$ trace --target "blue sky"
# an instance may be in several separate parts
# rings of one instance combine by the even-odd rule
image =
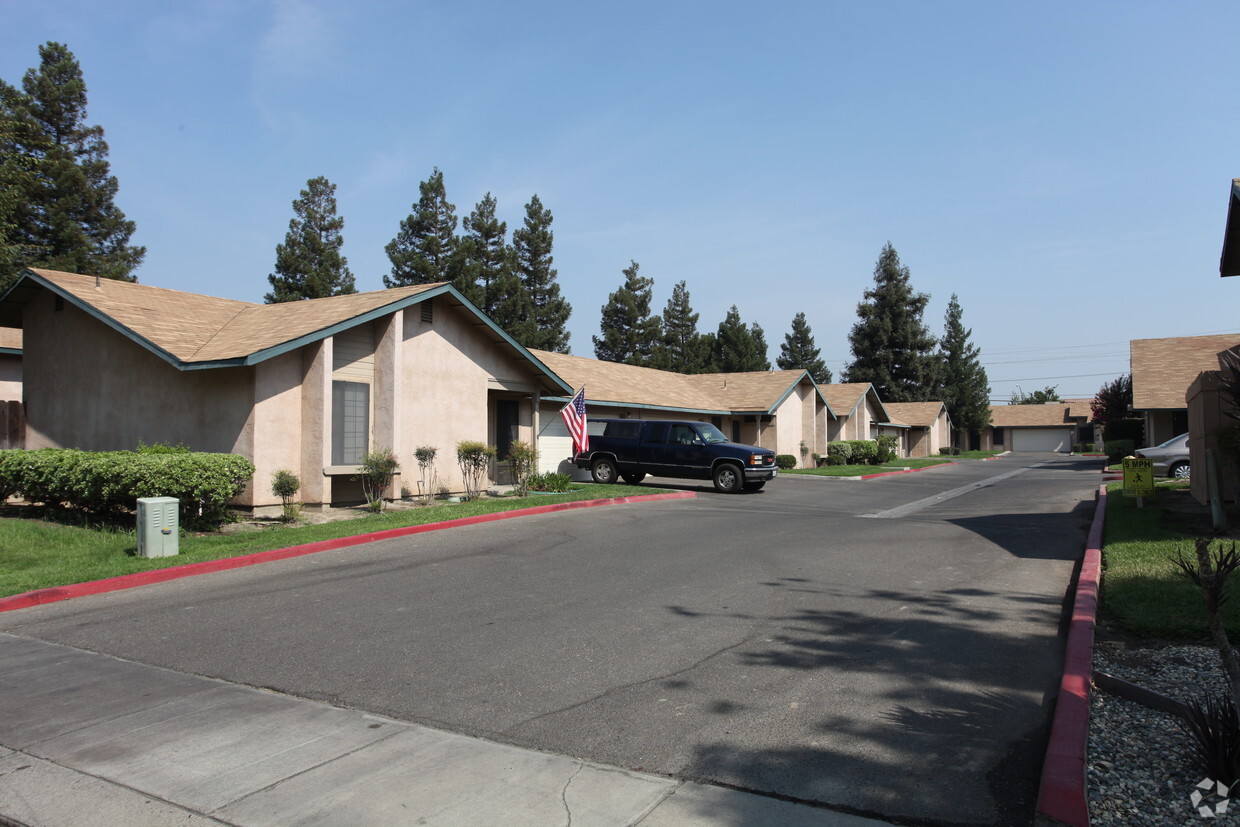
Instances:
[[[143,283],[260,302],[299,189],[319,174],[336,183],[347,256],[359,290],[380,289],[389,265],[384,250],[436,165],[462,218],[489,191],[512,232],[535,192],[554,215],[555,263],[571,315],[572,352],[591,357],[601,309],[632,259],[655,281],[654,304],[661,311],[677,281],[686,280],[701,330],[714,330],[732,304],[766,331],[772,362],[795,313],[804,311],[828,365],[837,373],[850,358],[847,335],[883,244],[892,241],[918,290],[932,295],[924,321],[939,334],[949,296],[957,293],[997,398],[1056,384],[1062,396],[1087,396],[1128,369],[1128,339],[1240,331],[1240,280],[1217,276],[1230,179],[1240,176],[1240,123],[1231,35],[1240,28],[1236,3],[833,3],[633,2],[622,4],[449,2],[55,2],[36,4],[0,0],[0,77],[17,84],[46,40],[63,41],[81,61],[89,92],[89,121],[105,128],[122,209],[139,225],[134,241],[149,248],[139,276]]]

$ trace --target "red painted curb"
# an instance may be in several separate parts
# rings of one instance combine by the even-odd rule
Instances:
[[[913,468],[860,476],[860,479],[865,480],[874,479],[889,476],[904,474],[914,473],[947,466],[948,465],[957,465],[956,461],[952,461],[919,468]]]
[[[1042,774],[1037,808],[1039,813],[1073,827],[1089,827],[1086,785],[1086,756],[1089,720],[1089,696],[1101,561],[1102,536],[1107,500],[1106,486],[1100,486],[1097,495],[1097,506],[1090,530],[1081,570],[1077,583],[1072,616],[1068,633],[1063,673]]]
[[[145,571],[100,580],[43,589],[0,598],[0,613],[85,596],[128,589],[151,584],[293,558],[393,538],[520,517],[591,507],[692,498],[698,496],[693,491],[668,493],[560,503],[393,529],[254,553],[246,555]]]

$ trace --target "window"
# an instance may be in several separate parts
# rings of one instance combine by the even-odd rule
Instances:
[[[367,383],[333,381],[331,465],[359,465],[368,448],[369,436],[369,401],[370,387]]]
[[[1004,445],[1005,437],[1004,429],[1000,427],[993,428],[993,444],[997,446],[1000,445]]]

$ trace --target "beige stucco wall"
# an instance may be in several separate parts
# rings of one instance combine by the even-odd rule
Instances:
[[[42,291],[24,308],[24,393],[28,423],[27,447],[72,447],[90,450],[131,450],[140,442],[184,444],[197,451],[251,453],[254,423],[250,416],[253,398],[254,370],[246,367],[182,372],[71,305],[55,312],[51,295]]]
[[[509,349],[496,346],[492,332],[477,325],[473,317],[449,307],[446,302],[436,302],[433,322],[423,322],[416,306],[404,315],[401,359],[398,366],[400,425],[392,440],[401,447],[397,456],[406,474],[406,486],[417,489],[417,465],[412,453],[419,445],[438,448],[436,470],[440,482],[456,492],[464,488],[456,456],[456,443],[468,439],[494,444],[493,400],[507,396],[520,399],[518,437],[524,442],[533,442],[533,419],[530,399],[540,389],[534,368],[527,362],[514,358]]]
[[[22,357],[14,354],[0,354],[0,401],[20,401],[22,397]]]
[[[1190,464],[1192,472],[1190,480],[1191,495],[1200,503],[1208,503],[1210,498],[1210,476],[1207,472],[1207,452],[1216,451],[1217,475],[1222,499],[1235,501],[1240,499],[1240,492],[1233,490],[1236,481],[1225,459],[1217,454],[1217,431],[1236,422],[1225,413],[1232,408],[1227,394],[1222,391],[1219,371],[1211,371],[1200,374],[1187,391],[1188,407]]]
[[[1180,434],[1173,429],[1172,411],[1145,411],[1143,415],[1145,434],[1144,444],[1150,446],[1158,445]]]

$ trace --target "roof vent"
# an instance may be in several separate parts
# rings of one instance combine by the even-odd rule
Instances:
[[[427,323],[433,323],[433,299],[428,299],[420,303],[421,311],[421,321]]]

